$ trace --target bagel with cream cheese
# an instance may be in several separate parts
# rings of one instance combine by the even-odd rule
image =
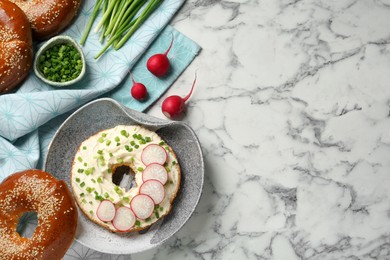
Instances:
[[[178,160],[172,148],[161,139],[156,133],[138,125],[121,125],[101,131],[82,142],[74,158],[71,173],[71,184],[78,206],[89,219],[101,226],[113,232],[133,232],[147,228],[169,213],[180,186],[181,172]]]

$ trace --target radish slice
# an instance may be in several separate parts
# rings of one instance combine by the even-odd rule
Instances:
[[[151,179],[157,180],[163,184],[163,185],[167,182],[168,178],[168,174],[167,171],[164,166],[161,165],[156,163],[151,163],[145,168],[142,174],[142,178],[144,182]]]
[[[123,232],[128,230],[133,227],[136,221],[136,218],[133,212],[130,208],[124,206],[117,208],[115,217],[112,221],[113,226],[118,230]]]
[[[96,214],[99,219],[104,222],[112,221],[114,219],[116,212],[114,204],[111,201],[107,200],[102,200],[100,204],[97,209]]]
[[[141,155],[141,159],[142,161],[146,166],[152,163],[157,163],[161,165],[162,165],[166,162],[167,158],[167,153],[164,148],[159,145],[155,144],[150,144],[144,148]]]
[[[150,196],[141,194],[137,194],[131,201],[130,206],[137,218],[142,219],[142,220],[147,218],[151,216],[153,212],[154,208],[154,204],[153,200]]]
[[[141,185],[140,190],[140,194],[144,194],[150,196],[153,200],[155,205],[156,205],[162,202],[165,197],[165,190],[162,184],[157,180],[148,180]]]

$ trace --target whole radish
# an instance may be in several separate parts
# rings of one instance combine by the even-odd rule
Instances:
[[[130,74],[132,81],[133,85],[131,88],[131,94],[133,98],[139,101],[140,101],[146,98],[148,93],[146,88],[143,84],[139,82],[135,82],[133,77],[131,73]]]
[[[165,53],[157,54],[154,55],[149,58],[147,62],[147,68],[151,73],[157,77],[163,77],[168,72],[170,67],[170,63],[168,58],[167,56],[171,48],[174,41],[174,38],[172,34],[172,39],[169,47]]]
[[[184,110],[185,106],[185,102],[188,100],[192,93],[196,82],[196,74],[191,88],[190,93],[183,98],[179,96],[175,95],[170,96],[165,99],[162,104],[162,111],[165,116],[169,118],[175,118],[179,116]]]

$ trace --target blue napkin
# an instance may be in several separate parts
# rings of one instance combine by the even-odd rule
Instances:
[[[83,48],[86,57],[87,67],[87,73],[83,80],[75,85],[61,89],[47,85],[41,81],[31,72],[28,78],[16,93],[0,96],[0,181],[14,172],[32,168],[41,168],[48,146],[54,133],[65,119],[76,109],[89,101],[104,95],[115,99],[127,106],[138,111],[143,111],[157,100],[169,87],[191,62],[200,50],[198,45],[171,27],[166,25],[185,0],[165,0],[162,4],[119,51],[110,50],[97,61],[93,57],[103,47],[98,40],[98,34],[91,32],[86,44]],[[152,55],[158,53],[164,53],[170,44],[172,37],[174,37],[174,42],[168,56],[172,67],[168,75],[161,79],[154,77],[146,68],[146,61]],[[95,2],[94,0],[85,0],[80,13],[73,25],[63,33],[79,41],[87,20]],[[149,95],[147,100],[140,102],[133,99],[130,94],[132,83],[128,72],[131,71],[136,81],[141,82],[147,87]]]

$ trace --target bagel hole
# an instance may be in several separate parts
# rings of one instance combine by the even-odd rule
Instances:
[[[27,211],[29,212],[24,212],[19,218],[17,226],[16,231],[21,237],[30,238],[32,237],[38,224],[38,216],[37,212],[33,211]]]
[[[112,181],[115,185],[119,186],[127,191],[136,186],[135,179],[135,174],[131,168],[127,165],[116,165],[112,167],[112,173],[113,171],[112,177]]]

